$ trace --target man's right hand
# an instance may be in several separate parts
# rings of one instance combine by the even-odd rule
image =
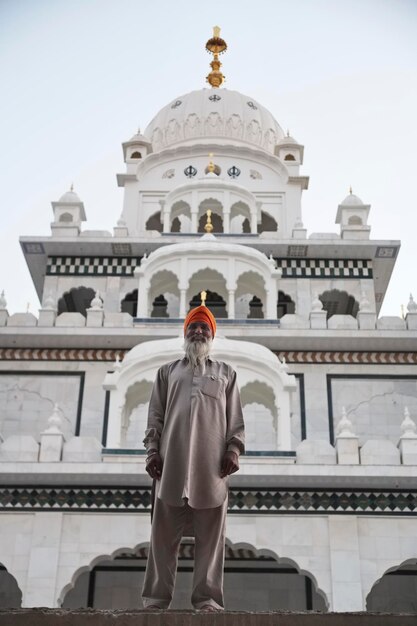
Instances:
[[[152,479],[160,480],[162,472],[163,462],[160,454],[157,452],[151,455],[147,458],[146,465],[146,470]]]

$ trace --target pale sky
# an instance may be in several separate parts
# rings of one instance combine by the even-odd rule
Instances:
[[[370,206],[371,239],[401,239],[402,245],[381,315],[400,315],[400,304],[407,304],[410,291],[417,298],[416,256],[417,206],[414,184],[416,177],[417,109],[417,0],[213,0],[209,2],[179,0],[0,0],[0,110],[2,219],[0,288],[5,290],[9,313],[26,310],[27,302],[35,315],[40,307],[17,239],[21,235],[50,235],[51,204],[73,185],[84,203],[88,220],[83,229],[112,229],[121,214],[123,191],[116,186],[116,173],[124,171],[121,143],[129,139],[140,125],[142,131],[158,111],[177,96],[204,87],[210,59],[203,46],[217,23],[230,48],[222,59],[227,88],[240,91],[267,106],[281,126],[305,146],[303,174],[310,176],[310,187],[303,195],[303,220],[308,232],[339,232],[334,222],[337,208],[350,189]]]

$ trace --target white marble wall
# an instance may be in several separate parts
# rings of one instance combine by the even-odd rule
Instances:
[[[226,539],[235,547],[249,547],[262,554],[274,557],[283,565],[295,566],[300,572],[310,575],[317,592],[325,598],[329,608],[336,611],[351,611],[365,609],[367,596],[376,582],[388,569],[398,567],[408,560],[414,559],[417,552],[417,537],[415,531],[415,522],[412,518],[341,515],[232,515],[228,517]],[[30,514],[26,513],[1,514],[0,519],[0,561],[15,578],[23,594],[23,606],[59,606],[79,575],[99,563],[125,551],[130,552],[149,541],[150,519],[149,513],[127,514],[69,513],[47,512]]]

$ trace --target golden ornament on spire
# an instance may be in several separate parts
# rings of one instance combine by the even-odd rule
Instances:
[[[213,226],[211,222],[211,216],[212,212],[209,208],[206,213],[207,217],[207,221],[205,226],[204,227],[205,232],[207,233],[211,233],[213,230]]]
[[[201,306],[207,306],[205,305],[207,294],[207,292],[203,290],[200,294],[201,298]]]
[[[352,185],[351,187],[350,185],[349,190],[350,195],[352,195],[353,191],[352,193]]]
[[[209,163],[207,167],[207,172],[210,173],[215,173],[215,166],[213,160],[213,153],[209,153],[209,159],[210,157]]]
[[[219,60],[219,54],[221,54],[227,50],[227,44],[220,36],[220,27],[216,26],[213,29],[213,37],[208,40],[205,47],[207,51],[213,55],[213,60],[210,64],[212,70],[206,78],[207,82],[214,88],[219,88],[225,80],[225,77],[220,70],[222,64]]]

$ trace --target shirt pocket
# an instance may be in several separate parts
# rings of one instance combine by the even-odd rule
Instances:
[[[223,388],[224,381],[220,378],[216,376],[212,375],[203,379],[202,387],[201,390],[203,394],[215,398],[220,398]]]

